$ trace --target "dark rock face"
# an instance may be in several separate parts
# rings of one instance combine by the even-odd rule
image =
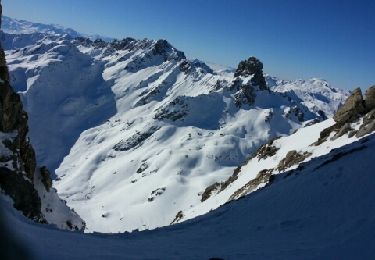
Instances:
[[[183,52],[175,50],[176,52],[176,56],[170,55],[172,49],[174,49],[173,47],[168,41],[161,39],[162,40],[158,40],[154,46],[152,52],[154,55],[158,55],[163,56],[165,60],[174,59],[186,59],[186,58]]]
[[[248,84],[243,84],[241,79],[238,78],[233,81],[231,88],[232,91],[237,91],[234,95],[234,101],[236,106],[238,107],[242,107],[242,105],[251,105],[255,102],[256,94],[254,88],[251,84],[247,83]]]
[[[236,77],[241,77],[239,76],[247,77],[253,75],[253,77],[251,81],[253,85],[259,86],[260,90],[268,90],[267,86],[266,81],[263,75],[263,63],[255,57],[251,57],[246,60],[240,62],[236,71],[234,75]]]
[[[28,129],[27,118],[27,113],[23,110],[23,106],[19,95],[15,93],[9,83],[9,73],[6,64],[4,50],[0,45],[0,132],[7,133],[16,133],[16,136],[3,141],[4,146],[13,154],[7,158],[0,156],[6,161],[6,165],[13,166],[9,168],[1,167],[0,172],[0,187],[5,193],[13,199],[15,208],[23,212],[24,215],[39,222],[45,222],[41,212],[41,202],[38,194],[33,185],[34,175],[36,168],[36,162],[35,153],[27,137]],[[0,10],[1,12],[1,3]],[[0,18],[1,21],[1,13]]]
[[[356,88],[348,98],[343,106],[340,107],[334,116],[334,120],[337,122],[344,122],[346,123],[353,122],[366,112],[365,102],[364,102],[361,90],[360,88]]]
[[[366,109],[369,111],[373,109],[375,109],[375,86],[372,86],[366,91],[365,96],[365,101]]]
[[[21,211],[25,216],[35,221],[39,222],[44,223],[45,221],[41,213],[41,202],[37,192],[34,188],[32,183],[24,179],[24,177],[20,174],[15,173],[7,168],[3,167],[0,167],[0,186],[3,191],[9,196],[13,199],[14,204],[13,204],[16,209]]]
[[[42,179],[43,180],[41,180],[47,191],[51,191],[50,190],[52,187],[52,181],[50,173],[48,169],[44,166],[40,168],[40,172]]]

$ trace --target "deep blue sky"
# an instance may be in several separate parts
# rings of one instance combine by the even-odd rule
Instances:
[[[235,67],[239,61],[253,55],[264,61],[265,72],[285,79],[306,78],[315,76],[329,80],[334,86],[351,89],[356,86],[366,88],[375,82],[375,0],[224,0],[47,0],[3,0],[4,14],[12,17],[46,23],[57,23],[84,33],[99,34],[119,38],[129,36],[137,38],[150,38],[154,39],[165,38],[189,57]]]

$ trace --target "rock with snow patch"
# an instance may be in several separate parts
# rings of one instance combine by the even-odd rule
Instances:
[[[366,110],[363,98],[361,89],[360,88],[356,88],[351,94],[344,104],[340,107],[334,116],[334,120],[337,122],[352,122],[359,118],[360,116],[366,112]]]
[[[252,77],[251,81],[254,85],[259,86],[260,90],[268,90],[267,85],[265,79],[263,75],[263,64],[260,60],[255,57],[251,57],[246,60],[240,62],[236,71],[234,75],[236,77],[247,77],[252,76]]]

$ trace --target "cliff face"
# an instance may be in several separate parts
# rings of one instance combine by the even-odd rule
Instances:
[[[0,158],[0,186],[2,190],[14,200],[14,205],[17,209],[22,211],[25,215],[41,222],[45,221],[41,213],[41,203],[37,193],[33,186],[34,173],[36,168],[36,161],[34,151],[27,137],[28,130],[27,121],[27,115],[23,108],[19,95],[13,91],[9,83],[9,73],[6,64],[5,55],[2,46],[0,46],[0,132],[2,132],[1,144],[2,148]],[[2,10],[1,3],[0,5],[0,13]]]
[[[23,110],[23,106],[19,95],[11,87],[9,81],[9,73],[6,63],[4,50],[0,44],[0,190],[12,199],[14,207],[19,210],[27,217],[41,223],[46,223],[55,224],[60,228],[76,230],[83,229],[85,225],[78,215],[71,211],[58,197],[54,189],[51,189],[51,181],[49,173],[45,167],[37,168],[35,153],[33,148],[29,141],[28,134],[28,118],[27,113]],[[2,13],[2,7],[0,1],[0,21]]]

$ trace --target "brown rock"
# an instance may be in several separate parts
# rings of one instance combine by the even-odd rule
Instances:
[[[348,98],[343,106],[340,107],[334,116],[334,120],[337,122],[344,123],[348,123],[353,122],[366,112],[366,110],[361,90],[360,88],[356,88]]]
[[[375,131],[375,109],[373,109],[363,117],[363,122],[362,124],[356,133],[356,137],[359,138],[371,133]]]
[[[285,158],[281,160],[277,167],[278,172],[279,171],[282,171],[287,169],[303,161],[310,156],[312,154],[306,151],[303,153],[298,153],[297,151],[293,150],[288,152]]]
[[[264,183],[268,183],[271,182],[272,172],[273,174],[273,169],[264,169],[258,173],[256,177],[252,180],[251,180],[231,195],[228,201],[236,200],[252,192],[257,188],[258,188],[260,184]]]
[[[373,109],[375,109],[375,85],[374,85],[367,90],[365,94],[365,102],[367,111],[369,111]]]

